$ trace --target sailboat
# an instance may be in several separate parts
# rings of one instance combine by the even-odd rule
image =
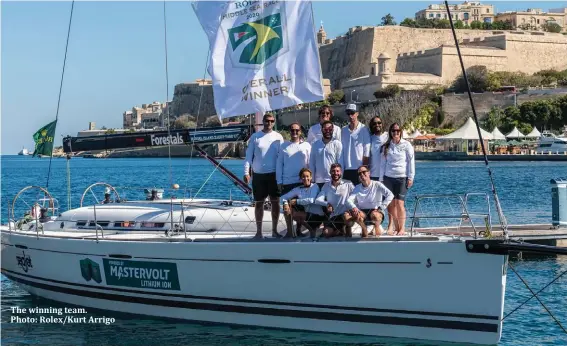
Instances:
[[[26,156],[31,154],[30,153],[29,150],[23,147],[22,146],[22,151],[21,149],[18,153],[18,155]]]
[[[303,239],[255,238],[254,208],[251,200],[175,198],[171,196],[155,200],[124,201],[115,188],[103,182],[89,186],[82,196],[88,195],[95,185],[104,185],[113,196],[112,203],[87,205],[82,198],[80,207],[57,214],[57,201],[44,187],[28,186],[16,195],[11,206],[9,224],[1,226],[2,273],[31,294],[67,304],[150,316],[209,322],[323,332],[489,344],[496,344],[501,338],[509,250],[523,249],[529,252],[529,245],[513,243],[506,238],[491,238],[490,213],[482,214],[468,213],[466,196],[454,196],[463,208],[458,214],[445,216],[472,223],[469,229],[458,229],[450,236],[430,230],[425,235],[412,226],[408,236],[385,236],[374,238],[353,238]],[[244,142],[251,136],[252,127],[241,125],[206,129],[170,130],[161,133],[112,135],[101,137],[66,137],[63,143],[65,153],[89,150],[102,150],[121,147],[168,145],[174,142],[184,143],[198,151],[248,196],[251,188],[205,152],[199,145],[220,142]],[[15,203],[27,190],[36,190],[44,196],[26,218],[16,214]],[[271,234],[271,220],[268,212],[264,220],[265,233]],[[472,222],[475,217],[487,221],[485,227],[479,227]],[[552,248],[540,247],[541,251],[557,251]],[[417,199],[430,199],[438,196],[428,195]]]

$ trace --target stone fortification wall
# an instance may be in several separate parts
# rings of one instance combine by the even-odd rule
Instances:
[[[508,52],[509,60],[507,71],[521,71],[530,74],[546,69],[553,69],[562,70],[567,69],[567,36],[561,34],[541,33],[524,34],[514,33],[506,33],[506,51]]]
[[[427,73],[439,76],[442,76],[442,66],[443,46],[438,48],[430,49],[421,51],[407,52],[398,55],[395,67],[395,72],[404,72]]]
[[[329,44],[323,45],[319,47],[319,51],[323,78],[330,79],[332,88],[336,89],[340,87],[339,83],[349,79],[369,74],[369,64],[372,59],[372,44],[375,32],[374,28],[370,27],[365,29],[360,29],[349,34],[338,37]]]
[[[486,66],[488,70],[495,71],[507,71],[510,59],[507,51],[490,47],[464,47],[460,50],[465,68],[477,65]],[[442,80],[444,85],[450,85],[462,72],[456,47],[442,47]]]
[[[212,85],[200,85],[197,83],[183,83],[175,85],[173,101],[170,104],[170,116],[176,118],[184,114],[189,114],[196,117],[199,112],[199,117],[198,121],[200,125],[210,116],[216,114],[214,103]],[[199,108],[199,100],[201,97],[201,103]]]

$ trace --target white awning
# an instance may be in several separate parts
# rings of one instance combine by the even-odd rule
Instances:
[[[407,137],[408,138],[412,139],[418,137],[418,136],[422,136],[422,133],[418,130],[416,129],[414,132]]]
[[[492,134],[493,138],[491,139],[498,140],[505,140],[506,138],[500,131],[497,127],[495,127],[491,134]]]
[[[541,137],[541,134],[535,126],[534,126],[533,130],[528,134],[524,137],[533,138],[537,138]]]
[[[516,128],[518,127],[514,127],[514,128],[510,133],[506,135],[506,138],[522,138],[526,137]]]
[[[464,125],[455,131],[449,134],[444,136],[438,137],[435,139],[446,140],[456,139],[469,140],[479,140],[477,128],[475,123],[473,119],[469,117]],[[493,139],[492,134],[486,131],[481,128],[481,135],[484,140],[488,140]]]

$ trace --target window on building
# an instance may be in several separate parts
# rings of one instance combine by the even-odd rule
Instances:
[[[490,13],[490,9],[487,8],[486,11],[486,13]]]
[[[444,15],[444,19],[447,19],[447,15],[445,13]]]
[[[436,16],[437,18],[441,18],[441,14],[438,13]]]
[[[464,15],[464,19],[467,20],[469,19],[469,13],[466,12],[462,15]]]
[[[434,16],[434,14],[430,13],[429,16],[431,18],[435,17]]]
[[[537,24],[540,24],[540,19],[537,19]]]

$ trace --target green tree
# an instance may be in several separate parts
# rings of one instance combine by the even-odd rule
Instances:
[[[379,89],[375,91],[373,95],[378,99],[389,98],[391,98],[399,94],[400,94],[403,89],[397,85],[389,85],[384,88]]]
[[[409,18],[405,18],[400,24],[400,26],[411,27],[417,27],[417,22],[413,19]]]
[[[114,134],[116,133],[115,129],[106,129],[105,134]]]
[[[467,75],[472,92],[484,92],[488,90],[490,85],[489,82],[489,73],[486,66],[479,65],[475,65],[467,69]],[[467,88],[465,80],[461,74],[453,83],[452,88],[455,92],[466,92]]]
[[[343,90],[340,89],[332,91],[329,95],[328,94],[327,101],[332,105],[342,102],[345,102],[345,95]]]
[[[396,25],[396,23],[393,16],[389,13],[387,15],[381,18],[381,25],[385,26],[390,25]]]
[[[203,126],[206,127],[217,127],[222,126],[222,125],[218,116],[216,115],[215,115],[208,117],[205,121],[205,122]]]
[[[451,22],[447,19],[440,19],[442,20],[438,20],[435,27],[441,29],[449,29],[451,28],[450,23]]]
[[[558,24],[554,22],[549,22],[542,25],[542,29],[547,32],[558,33],[559,33],[562,31],[562,27]]]
[[[476,30],[484,28],[483,27],[483,26],[482,22],[478,21],[477,22],[476,20],[471,22],[470,27],[472,29],[476,29]]]
[[[465,26],[462,20],[456,20],[454,23],[455,30],[456,29],[464,29]]]
[[[493,28],[493,24],[489,22],[483,22],[482,25],[482,29],[485,30],[492,30]]]

